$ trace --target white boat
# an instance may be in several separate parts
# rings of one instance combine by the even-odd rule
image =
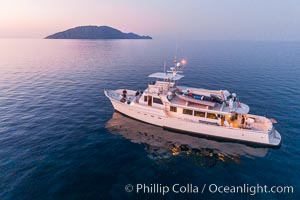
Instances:
[[[159,72],[149,75],[150,78],[156,78],[156,81],[149,84],[147,88],[142,92],[128,89],[104,90],[105,95],[109,98],[115,110],[134,119],[158,126],[174,131],[212,138],[226,140],[231,140],[263,146],[279,147],[281,143],[281,136],[275,129],[271,120],[263,116],[249,114],[249,106],[240,102],[235,93],[231,93],[226,90],[212,90],[196,88],[178,86],[177,81],[184,77],[181,70],[182,65],[180,62],[176,62],[174,67],[171,67],[169,71],[165,72]]]
[[[208,140],[204,138],[190,136],[190,135],[171,132],[163,129],[159,127],[148,124],[126,117],[118,112],[114,112],[111,119],[106,123],[105,127],[113,134],[120,135],[134,143],[142,144],[147,152],[149,157],[156,160],[168,159],[172,156],[180,154],[185,154],[204,157],[206,158],[203,163],[197,163],[201,165],[215,163],[216,160],[227,162],[231,162],[233,161],[239,163],[241,157],[262,157],[267,156],[268,148],[252,148],[244,144],[228,142],[220,142],[213,140]],[[195,161],[203,161],[203,159],[195,159]],[[213,161],[207,163],[207,160]]]

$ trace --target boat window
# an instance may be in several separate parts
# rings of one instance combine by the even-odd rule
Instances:
[[[183,109],[183,114],[193,115],[193,110],[185,109]]]
[[[153,97],[153,103],[162,104],[163,104],[163,103],[160,98],[157,98]]]
[[[171,106],[170,107],[170,111],[175,112],[177,112],[177,107]]]
[[[147,96],[144,96],[144,102],[147,102]]]
[[[217,119],[217,118],[216,114],[212,113],[207,113],[207,118],[213,119]]]
[[[205,117],[205,112],[198,111],[194,111],[194,116],[201,117]]]

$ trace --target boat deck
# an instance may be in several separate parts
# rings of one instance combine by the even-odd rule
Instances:
[[[180,98],[176,96],[174,96],[170,102],[173,104],[176,104],[182,106],[187,106],[191,108],[192,109],[196,108],[197,109],[205,109],[218,111],[222,111],[222,105],[217,103],[216,103],[214,107],[210,107],[205,105],[189,102],[187,102]]]

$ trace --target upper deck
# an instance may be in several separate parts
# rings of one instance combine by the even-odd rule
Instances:
[[[180,106],[185,107],[187,107],[193,109],[205,109],[209,110],[222,111],[223,106],[220,104],[215,104],[215,106],[213,107],[208,106],[201,104],[194,103],[185,101],[184,100],[179,98],[178,96],[174,96],[170,101],[171,104]]]
[[[148,84],[148,88],[144,91],[144,95],[161,96],[166,96],[169,103],[175,106],[177,106],[194,109],[209,110],[219,112],[226,112],[226,113],[230,112],[229,107],[224,106],[224,104],[215,103],[207,102],[210,104],[205,104],[197,103],[186,101],[182,99],[175,95],[176,92],[180,91],[182,87],[177,87],[174,82],[158,81],[153,82]],[[206,94],[210,90],[205,90]],[[211,91],[211,93],[215,93],[217,92]]]

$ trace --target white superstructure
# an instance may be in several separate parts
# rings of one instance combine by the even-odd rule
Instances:
[[[177,86],[176,81],[184,77],[179,70],[182,66],[181,63],[176,62],[174,67],[170,67],[170,71],[151,74],[149,77],[158,79],[156,81],[149,84],[147,88],[143,92],[125,89],[111,90],[104,90],[105,94],[110,100],[115,110],[132,118],[170,130],[184,132],[196,135],[210,137],[233,140],[270,146],[280,146],[281,140],[281,136],[274,128],[271,120],[265,117],[249,114],[249,107],[245,104],[240,102],[235,93],[231,93],[226,90],[211,90],[196,88]]]

